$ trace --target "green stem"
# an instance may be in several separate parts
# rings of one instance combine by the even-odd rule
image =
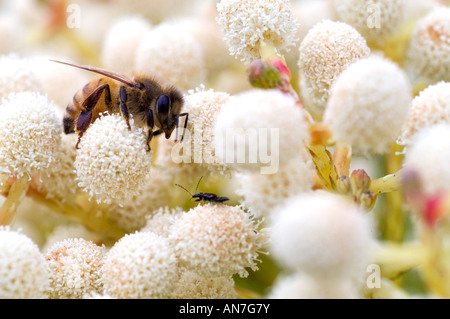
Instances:
[[[0,209],[0,225],[9,225],[14,217],[16,212],[17,208],[25,196],[31,181],[27,175],[24,175],[13,182],[7,194],[6,200],[3,204]]]
[[[399,190],[401,185],[400,178],[400,171],[396,172],[397,173],[387,175],[371,181],[370,190],[373,194],[378,195],[383,193],[387,193]]]
[[[90,209],[84,209],[75,203],[66,203],[52,198],[48,198],[42,193],[33,188],[30,188],[27,194],[32,199],[45,205],[54,211],[60,213],[65,216],[74,221],[82,224],[89,229],[103,237],[106,242],[113,242],[127,234],[125,230],[121,228],[115,223],[107,218],[107,214],[100,212],[97,206],[95,206]]]
[[[333,155],[335,168],[337,172],[339,177],[344,176],[350,177],[350,168],[352,152],[352,148],[350,144],[343,140],[338,140],[335,145],[335,150]]]
[[[375,254],[375,263],[381,267],[382,276],[386,278],[396,279],[404,273],[415,267],[423,265],[427,262],[428,254],[427,248],[422,243],[418,242],[395,244],[391,242],[383,242]]]

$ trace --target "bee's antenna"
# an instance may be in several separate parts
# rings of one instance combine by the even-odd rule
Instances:
[[[200,177],[200,178],[197,184],[196,188],[195,193],[197,193],[198,188],[201,181],[203,177],[204,176]]]
[[[177,186],[183,189],[191,195],[192,198],[192,194],[184,187],[178,184],[174,184]]]

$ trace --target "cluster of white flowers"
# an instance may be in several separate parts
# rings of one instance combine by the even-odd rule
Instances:
[[[450,135],[450,18],[448,1],[325,0],[305,1],[274,0],[166,1],[77,1],[82,16],[60,5],[36,0],[10,1],[2,7],[10,15],[0,14],[0,186],[0,298],[141,299],[149,298],[190,299],[259,297],[278,298],[369,298],[407,295],[416,288],[410,280],[392,282],[413,272],[420,277],[425,296],[450,297],[448,232]],[[98,115],[81,134],[63,134],[66,107],[83,96],[96,74],[50,61],[50,59],[102,68],[127,76],[145,75],[182,91],[183,107],[175,112],[169,105],[169,133],[150,135],[142,124],[150,120],[132,113],[127,122],[124,108],[115,106],[131,97],[110,84],[111,90],[100,95],[98,104],[110,98],[114,106]],[[135,106],[154,113],[155,131],[163,126],[164,103]],[[368,265],[382,266],[374,285],[368,285]],[[85,118],[68,109],[75,123]],[[362,156],[372,170],[359,167]],[[19,39],[10,31],[17,26],[17,35],[30,34]]]
[[[218,12],[218,22],[222,29],[224,35],[224,39],[229,47],[230,54],[242,60],[247,64],[261,56],[261,47],[265,44],[270,44],[280,51],[287,50],[296,43],[298,24],[292,13],[290,2],[285,0],[266,0],[262,1],[258,0],[245,1],[233,0],[224,0],[219,2],[217,6]]]
[[[348,0],[331,0],[333,9],[338,20],[349,24],[356,28],[364,37],[368,41],[377,42],[381,42],[386,38],[394,33],[400,26],[403,21],[407,9],[405,0],[380,0],[370,1]]]
[[[328,100],[330,88],[335,81],[344,69],[361,58],[369,56],[370,50],[365,40],[357,30],[348,24],[338,21],[324,20],[315,25],[310,29],[301,43],[299,49],[300,53],[298,63],[300,76],[299,85],[302,98],[305,105],[310,111],[314,117],[321,118],[325,109]]]
[[[450,81],[450,26],[449,22],[450,18],[450,8],[441,6],[437,6],[417,23],[408,48],[406,60],[406,69],[414,81],[424,81],[427,83],[435,83],[439,81]]]
[[[317,284],[311,283],[304,288],[301,280],[297,280],[296,284],[300,285],[298,293],[292,296],[284,294],[280,291],[276,292],[278,297],[317,298],[323,297],[318,292],[328,280],[330,286],[340,282],[349,289],[348,294],[357,297],[367,265],[371,263],[373,257],[375,240],[369,223],[368,216],[353,203],[336,195],[323,192],[317,192],[313,194],[307,194],[295,197],[288,201],[285,206],[279,208],[279,215],[273,227],[272,246],[271,251],[286,268],[301,274]],[[293,289],[294,283],[286,283],[291,286],[288,290]],[[285,285],[286,281],[281,281],[279,285]],[[277,287],[276,290],[286,289]]]
[[[405,121],[411,100],[411,86],[406,75],[396,64],[384,58],[372,56],[365,59],[361,59],[348,67],[338,78],[331,87],[328,103],[324,115],[324,122],[330,127],[336,140],[345,140],[351,144],[354,150],[364,154],[371,153],[384,153],[392,142],[399,136],[401,127]]]

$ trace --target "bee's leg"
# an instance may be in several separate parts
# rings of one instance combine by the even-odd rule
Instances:
[[[112,106],[112,102],[110,88],[108,84],[106,84],[105,91],[105,103],[107,107],[111,112],[113,111]]]
[[[84,132],[80,132],[78,136],[78,138],[75,148],[77,149],[79,148],[79,144],[81,140],[81,136],[82,137]]]
[[[120,107],[121,113],[125,120],[129,130],[131,130],[131,125],[130,127],[129,119],[130,117],[128,108],[126,104],[127,100],[127,95],[126,88],[123,86],[121,86],[120,89],[119,97],[120,101]]]
[[[160,129],[156,131],[149,129],[147,137],[147,151],[150,151],[151,149],[151,148],[150,144],[153,137],[154,136],[156,136],[164,132]]]
[[[180,140],[180,144],[183,141],[187,125],[188,121],[188,113],[180,113],[176,118],[176,133],[175,142],[177,142],[178,138],[178,131],[179,121],[179,117],[184,116],[185,116],[185,120],[183,132],[182,136]]]
[[[110,89],[108,84],[105,84],[98,87],[83,101],[82,106],[84,109],[77,118],[76,123],[76,129],[78,133],[78,141],[75,148],[78,148],[78,144],[80,143],[81,137],[87,129],[91,123],[92,117],[92,111],[95,107],[99,99],[105,90],[105,100],[108,105],[108,97],[111,101],[110,94]]]
[[[101,96],[104,91],[105,93],[105,103],[110,110],[112,105],[111,101],[111,97],[110,88],[108,84],[103,84],[95,89],[83,102],[82,105],[84,108],[86,113],[88,112],[92,112]]]

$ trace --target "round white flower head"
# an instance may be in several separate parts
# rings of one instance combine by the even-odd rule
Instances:
[[[114,202],[109,206],[108,213],[108,218],[116,222],[120,227],[129,231],[129,232],[137,230],[145,226],[147,217],[154,211],[161,207],[165,206],[169,202],[170,194],[168,179],[164,172],[156,168],[152,168],[150,172],[138,187],[138,192],[134,195],[126,198],[120,202]]]
[[[224,173],[227,172],[227,166],[215,155],[214,144],[214,129],[217,116],[221,109],[229,101],[229,94],[224,92],[217,92],[212,89],[206,90],[202,87],[195,90],[191,90],[184,96],[185,102],[183,112],[189,113],[189,120],[187,124],[187,128],[183,143],[179,144],[179,147],[191,147],[191,156],[190,161],[191,165],[201,165],[212,172]]]
[[[139,231],[150,231],[160,236],[164,237],[168,237],[170,233],[172,227],[176,221],[183,213],[182,208],[178,207],[170,209],[167,205],[154,211],[150,214],[146,216],[146,223],[144,227]]]
[[[393,34],[400,26],[405,16],[406,6],[406,0],[333,0],[332,5],[338,20],[347,23],[352,26],[361,33],[368,42],[381,43],[387,37]]]
[[[310,29],[305,37],[302,41],[299,50],[300,53],[298,62],[300,83],[299,83],[301,96],[306,108],[310,111],[312,116],[316,118],[321,118],[328,99],[330,87],[343,70],[356,61],[361,58],[369,56],[370,50],[365,40],[358,31],[348,24],[341,22],[336,22],[329,20],[324,20]]]
[[[450,124],[450,82],[441,82],[429,86],[417,95],[411,103],[406,120],[402,128],[402,134],[399,140],[400,143],[404,144],[408,144],[416,133],[423,128],[440,123],[445,123]]]
[[[321,0],[317,1],[292,1],[292,11],[297,20],[301,22],[298,31],[297,35],[300,44],[306,35],[309,30],[316,24],[321,21],[325,19],[332,19],[333,17],[332,7],[329,2],[329,0]],[[298,47],[294,50],[292,50],[287,53],[285,58],[286,58],[287,65],[295,66],[297,64],[299,57],[299,52]],[[292,68],[291,72],[296,69]]]
[[[425,77],[425,82],[450,81],[450,8],[442,6],[438,6],[417,22],[417,23],[408,48],[405,64],[405,68],[414,82]]]
[[[139,190],[139,186],[143,184],[150,170],[151,152],[147,151],[146,137],[142,128],[136,127],[131,119],[131,130],[129,130],[124,119],[119,115],[112,114],[101,117],[91,124],[83,136],[76,154],[75,167],[80,187],[99,202],[112,203],[113,201],[118,202],[137,194]]]
[[[102,279],[104,283],[106,293],[116,298],[168,298],[170,293],[178,280],[178,270],[177,259],[171,246],[168,240],[151,232],[135,232],[137,233],[127,234],[115,243],[108,253],[104,262]]]
[[[225,164],[241,169],[254,171],[259,170],[263,173],[275,173],[278,168],[278,164],[281,166],[304,151],[305,144],[309,138],[309,134],[304,112],[294,99],[277,90],[253,89],[231,97],[221,110],[217,116],[214,135],[215,153]]]
[[[52,232],[55,228],[62,224],[67,224],[68,221],[66,217],[61,214],[55,214],[54,210],[42,203],[38,203],[29,196],[25,196],[17,207],[15,216],[11,225],[11,230],[17,230],[31,239],[43,252],[42,248],[46,243],[48,234]]]
[[[213,276],[211,277],[197,274],[196,272],[190,271],[185,271],[181,274],[180,278],[170,296],[171,299],[236,299],[238,296],[234,288],[234,281],[232,277]]]
[[[39,250],[38,246],[28,237],[18,232],[11,230],[7,227],[0,226],[0,299],[29,299],[46,298],[45,291],[49,284],[48,276],[49,272],[43,255]]]
[[[331,130],[336,141],[344,140],[351,144],[355,152],[364,154],[385,152],[388,148],[390,143],[395,142],[401,132],[401,128],[406,118],[412,97],[411,88],[408,77],[396,64],[384,58],[375,56],[359,60],[344,70],[331,87],[328,103],[322,120]]]
[[[267,298],[274,299],[353,299],[360,298],[361,296],[358,291],[359,287],[356,286],[354,281],[335,279],[337,280],[331,280],[312,277],[302,273],[296,273],[277,279],[272,288]]]
[[[224,39],[229,49],[230,54],[241,60],[248,66],[252,61],[261,57],[260,51],[263,43],[271,45],[278,51],[287,51],[298,42],[297,33],[299,25],[292,14],[292,10],[289,0],[222,0],[217,4],[218,16],[217,21],[221,28],[224,35]]]
[[[290,269],[303,272],[317,278],[360,278],[364,275],[366,267],[370,263],[375,241],[367,217],[356,205],[344,198],[334,194],[321,191],[316,193],[303,194],[292,198],[284,207],[280,208],[279,215],[273,226],[272,233],[271,251],[276,259],[284,266]]]
[[[61,142],[62,127],[60,121],[56,115],[53,105],[48,101],[47,97],[35,92],[20,92],[10,94],[7,99],[3,99],[0,108],[0,172],[6,173],[20,177],[26,175],[31,176],[37,173],[45,171],[54,163],[56,154]]]
[[[415,171],[420,177],[422,186],[425,192],[430,194],[434,194],[441,191],[450,191],[450,186],[448,182],[450,178],[450,169],[448,166],[450,159],[450,122],[443,124],[436,124],[422,129],[415,135],[410,144],[406,149],[405,156],[404,167]]]
[[[113,23],[105,35],[102,45],[100,59],[103,66],[116,72],[127,74],[134,71],[135,54],[143,36],[151,29],[151,25],[144,17],[137,15],[123,16]]]
[[[49,100],[52,100],[60,110],[64,111],[69,102],[72,101],[74,94],[90,80],[89,73],[83,70],[69,66],[64,65],[48,60],[52,59],[60,60],[69,62],[66,57],[57,58],[45,55],[42,55],[29,58],[30,71],[32,69],[42,88],[42,92],[45,92],[48,96]],[[73,64],[76,61],[72,61]]]
[[[75,238],[81,238],[86,240],[95,241],[99,239],[96,234],[88,230],[84,225],[77,223],[68,223],[65,221],[55,226],[45,234],[45,243],[41,246],[41,251],[46,252],[53,247],[52,246],[58,242],[62,242],[63,240]]]
[[[105,250],[105,246],[99,246],[92,242],[81,238],[70,238],[56,242],[45,254],[48,266],[50,270],[50,287],[48,293],[50,299],[80,299],[87,293],[94,292],[101,293],[103,288],[101,280],[101,271]]]
[[[202,83],[206,77],[204,57],[202,47],[197,41],[190,28],[186,27],[184,23],[175,21],[176,22],[165,22],[153,28],[146,33],[141,40],[136,52],[135,65],[136,69],[162,79],[170,83],[183,90],[188,90]]]
[[[250,208],[257,218],[262,217],[272,219],[271,214],[276,206],[282,205],[284,201],[293,196],[311,190],[314,183],[314,177],[315,171],[311,161],[307,162],[300,158],[295,158],[285,165],[281,166],[277,172],[273,174],[261,174],[258,172],[247,172],[237,173],[236,178],[239,186],[236,190],[237,194],[243,197],[243,201],[244,205]]]
[[[56,198],[59,200],[65,201],[69,198],[73,198],[80,189],[76,180],[76,175],[74,165],[76,154],[76,150],[74,146],[76,144],[78,137],[76,134],[68,134],[70,135],[63,134],[61,138],[61,144],[55,153],[55,161],[46,174],[41,174],[43,175],[33,180],[33,185],[42,192],[49,198]]]
[[[29,60],[21,58],[14,54],[9,54],[0,56],[0,99],[8,97],[9,93],[16,92],[31,91],[42,92],[42,87],[36,75],[32,70]]]
[[[258,230],[259,223],[255,222],[252,215],[245,212],[240,206],[234,206],[207,204],[197,206],[177,219],[171,230],[169,238],[174,246],[181,265],[202,275],[213,276],[229,276],[236,274],[245,278],[248,274],[247,267],[257,271],[258,253],[265,248],[267,241],[266,229]]]
[[[220,27],[217,23],[214,16],[203,15],[203,16],[188,17],[182,20],[180,20],[191,33],[198,43],[202,48],[204,60],[204,65],[206,69],[208,77],[214,79],[217,74],[223,70],[225,66],[234,60],[229,54],[227,47],[223,39]],[[205,2],[204,5],[212,5],[214,2]],[[214,11],[216,11],[215,6],[214,7]]]
[[[10,12],[5,12],[0,15],[0,54],[7,54],[10,52],[15,52],[19,50],[22,44],[22,39],[26,38],[25,37],[25,29],[22,24],[19,18],[15,15]]]

